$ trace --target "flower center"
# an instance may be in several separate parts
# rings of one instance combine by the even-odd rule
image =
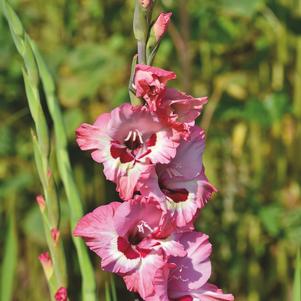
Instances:
[[[143,143],[143,141],[141,133],[137,130],[130,130],[126,138],[124,139],[124,143],[129,149],[134,150],[140,147]]]
[[[141,220],[136,226],[134,231],[130,234],[128,239],[131,244],[133,245],[137,245],[148,235],[153,232],[153,229],[143,220]]]
[[[185,189],[181,189],[173,190],[162,187],[161,188],[162,192],[169,198],[176,203],[185,202],[187,200],[189,192]]]
[[[155,86],[150,86],[150,93],[151,95],[155,95],[159,94],[160,90],[158,86],[154,85]]]

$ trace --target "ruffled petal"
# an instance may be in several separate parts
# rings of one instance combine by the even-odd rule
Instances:
[[[165,266],[160,269],[159,268],[155,274],[153,281],[154,289],[154,293],[150,296],[145,299],[145,301],[170,301],[168,294],[167,286],[169,273],[170,268],[168,264],[168,262]]]
[[[154,294],[154,286],[153,282],[156,272],[163,267],[166,263],[162,254],[160,253],[152,252],[145,257],[141,262],[138,268],[131,273],[123,276],[123,278],[129,291],[138,292],[140,296],[144,299]]]
[[[150,248],[154,250],[163,250],[164,254],[169,257],[170,256],[178,256],[182,257],[186,255],[187,253],[184,248],[184,246],[180,243],[174,240],[174,239],[173,235],[170,236],[164,239],[149,239],[142,242],[139,246],[140,246],[144,248]]]
[[[128,201],[122,204],[116,212],[114,219],[114,227],[117,231],[118,235],[123,236],[127,235],[128,233],[133,234],[137,232],[141,237],[146,237],[157,231],[163,221],[162,218],[163,213],[159,205],[156,201],[151,199],[147,199],[138,195],[133,199]]]
[[[217,190],[207,181],[203,174],[196,178],[189,180],[182,180],[178,179],[173,181],[167,182],[169,183],[164,186],[172,192],[182,191],[186,191],[185,198],[178,200],[175,194],[171,193],[165,198],[166,207],[178,227],[184,227],[188,224],[193,221],[199,209],[203,208],[208,201],[211,197],[212,193]]]
[[[185,293],[202,287],[208,280],[211,274],[211,264],[209,258],[211,251],[211,245],[208,240],[208,236],[202,233],[196,232],[187,232],[182,234],[178,234],[178,240],[184,247],[187,252],[187,256],[183,257],[174,257],[170,258],[169,263],[175,264],[176,268],[170,272],[168,285],[170,297],[174,298],[173,292],[179,293],[183,292]]]
[[[116,202],[113,202],[108,205],[101,206],[97,208],[92,212],[84,216],[78,223],[74,231],[74,235],[82,237],[85,241],[88,247],[102,258],[101,265],[104,270],[117,273],[123,273],[130,272],[138,266],[140,262],[140,255],[132,259],[126,257],[118,245],[119,236],[115,229],[113,221],[116,210],[117,211],[121,204]]]
[[[234,296],[231,294],[224,294],[222,290],[215,286],[215,285],[207,283],[199,290],[197,290],[191,294],[195,299],[192,300],[212,301],[234,301]]]
[[[165,165],[158,165],[157,170],[161,181],[173,181],[173,179],[179,177],[183,179],[191,179],[199,175],[203,165],[202,160],[202,156],[205,146],[205,134],[203,130],[196,126],[191,129],[191,134],[188,141],[182,140],[177,149],[177,153],[173,160],[171,160],[169,164]]]
[[[170,162],[176,155],[179,144],[180,137],[178,133],[170,129],[162,131],[156,133],[156,143],[152,146],[148,147],[151,151],[147,157],[151,160],[152,163],[159,163],[166,164]]]
[[[171,109],[172,113],[170,117],[174,119],[175,121],[184,123],[188,123],[192,122],[199,116],[202,109],[204,105],[208,102],[208,98],[206,97],[199,98],[195,98],[191,96],[177,90],[173,88],[167,88],[165,92],[164,98],[162,101],[163,106],[167,106]]]
[[[117,182],[117,190],[120,194],[120,197],[125,200],[132,198],[137,186],[137,184],[142,174],[149,174],[153,170],[151,165],[139,164],[141,163],[136,162],[135,164],[131,165],[129,163],[130,168],[125,172],[120,175],[119,179]]]
[[[223,293],[223,291],[215,286],[215,285],[207,283],[202,288],[188,292],[184,295],[185,293],[175,293],[174,292],[172,301],[187,301],[185,300],[197,301],[201,300],[202,301],[234,301],[234,296],[231,294],[227,294]],[[159,298],[158,301],[160,300]]]
[[[135,73],[136,77],[139,71],[149,72],[148,73],[157,77],[160,78],[160,81],[165,84],[170,80],[171,80],[176,78],[176,74],[174,72],[162,69],[157,67],[146,65],[141,64],[137,64],[136,66]],[[139,77],[138,77],[139,80],[143,79]]]

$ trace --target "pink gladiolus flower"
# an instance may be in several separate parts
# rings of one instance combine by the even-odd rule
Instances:
[[[48,252],[44,252],[39,255],[39,257],[38,257],[42,265],[46,278],[48,279],[52,276],[53,270],[53,266],[51,258]]]
[[[36,201],[39,207],[41,212],[44,212],[45,208],[45,200],[43,196],[42,195],[38,195],[37,197],[36,195]]]
[[[157,19],[153,26],[153,29],[157,43],[161,39],[167,30],[172,14],[171,12],[167,13],[161,13]]]
[[[68,296],[67,295],[67,289],[64,287],[62,287],[58,289],[55,295],[55,300],[58,301],[67,301]]]
[[[57,228],[53,228],[52,230],[51,228],[51,236],[53,240],[55,243],[56,245],[58,241],[60,236],[60,232]]]
[[[173,240],[170,235],[174,229],[171,225],[157,202],[153,200],[136,196],[135,199],[122,203],[113,202],[108,205],[101,206],[85,216],[79,221],[74,231],[74,235],[83,237],[88,247],[102,258],[101,265],[104,270],[114,272],[124,277],[127,287],[131,291],[138,292],[142,298],[146,297],[154,293],[153,289],[152,281],[157,270],[165,265],[167,256],[171,254],[174,256],[185,256],[186,253],[181,244]]]
[[[187,95],[172,88],[167,88],[163,97],[158,106],[158,114],[163,121],[164,121],[170,126],[183,133],[183,137],[187,138],[189,134],[189,128],[194,125],[195,119],[199,116],[203,106],[207,103],[208,99],[207,97],[197,98]]]
[[[144,98],[148,104],[150,111],[156,111],[157,107],[157,102],[163,95],[166,89],[166,84],[168,81],[177,78],[175,73],[158,68],[140,64],[137,64],[135,69],[134,86],[133,86],[136,91],[136,96]]]
[[[208,283],[211,273],[210,257],[212,248],[207,235],[194,231],[194,220],[216,190],[209,182],[206,176],[202,158],[205,146],[205,132],[194,123],[207,101],[207,97],[195,98],[173,88],[167,88],[168,82],[176,78],[176,73],[151,66],[137,64],[131,78],[130,96],[133,103],[144,103],[138,106],[124,104],[107,113],[100,115],[93,125],[85,123],[76,130],[77,142],[81,150],[91,151],[92,160],[104,165],[104,174],[107,179],[116,183],[116,188],[124,202],[112,202],[97,208],[80,219],[74,230],[74,235],[83,238],[87,246],[101,258],[101,267],[106,271],[115,273],[122,277],[129,291],[139,293],[142,299],[148,301],[234,301],[233,295],[225,293],[214,285]],[[134,26],[135,37],[138,41],[138,62],[146,60],[142,45],[152,52],[147,57],[148,64],[152,62],[160,42],[168,27],[172,13],[161,13],[151,28],[147,28],[151,19],[154,0],[138,0],[135,7]],[[47,278],[51,277],[53,270],[51,259],[47,252],[39,256]],[[55,294],[55,301],[67,301],[67,289],[62,287]],[[60,233],[58,229],[52,228],[51,235],[53,242],[58,243]],[[42,212],[45,207],[45,201],[40,195],[37,200]]]
[[[233,295],[229,294],[223,294],[223,292],[212,284],[208,284],[207,282],[211,274],[211,264],[209,258],[211,251],[211,245],[208,240],[208,236],[204,234],[196,232],[187,232],[180,234],[176,234],[175,239],[184,246],[187,253],[187,255],[183,257],[170,257],[164,268],[158,270],[153,281],[155,294],[146,298],[146,301],[192,301],[196,300],[209,301],[233,301],[234,299]]]
[[[179,135],[173,130],[165,126],[154,116],[150,113],[146,107],[134,107],[129,104],[124,104],[109,113],[104,114],[99,117],[93,125],[83,124],[77,129],[77,142],[82,150],[92,150],[92,158],[97,162],[104,164],[104,173],[107,179],[115,182],[121,197],[126,200],[132,197],[135,187],[142,173],[148,173],[152,168],[152,164],[160,163],[164,164],[169,163],[172,158],[176,155],[176,149],[179,143]]]
[[[178,227],[184,227],[190,224],[193,220],[199,209],[203,207],[211,197],[212,193],[216,190],[208,181],[205,175],[202,160],[202,155],[205,145],[205,134],[199,127],[195,126],[191,128],[191,135],[188,141],[182,140],[177,150],[176,157],[167,164],[158,164],[153,168],[157,171],[141,176],[139,189],[143,195],[150,196],[158,199],[161,204],[170,214]]]

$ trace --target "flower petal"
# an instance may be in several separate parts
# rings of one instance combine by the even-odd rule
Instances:
[[[108,205],[101,206],[97,208],[92,212],[84,216],[78,223],[74,231],[74,235],[83,237],[88,247],[102,258],[101,265],[104,270],[119,273],[123,273],[130,272],[138,266],[140,262],[140,257],[134,258],[132,259],[127,257],[118,246],[118,242],[119,236],[114,227],[113,219],[116,211],[117,211],[121,204],[116,202],[113,202]]]
[[[231,294],[224,294],[222,290],[217,288],[215,285],[207,283],[200,289],[192,292],[192,296],[196,299],[194,300],[211,301],[234,301],[234,296]]]
[[[182,180],[178,179],[173,181],[169,181],[168,184],[163,185],[171,191],[176,191],[183,190],[187,191],[187,198],[180,201],[174,200],[171,194],[165,198],[166,207],[178,227],[184,227],[188,224],[193,221],[199,209],[203,208],[210,198],[213,192],[217,191],[207,180],[203,175],[198,176],[198,177],[191,180]]]
[[[155,253],[148,254],[141,262],[138,268],[131,273],[123,276],[125,282],[128,290],[139,293],[142,298],[145,299],[153,294],[154,294],[154,287],[153,282],[156,272],[164,266],[166,262],[163,258],[162,253],[157,253],[153,252]]]
[[[188,141],[182,140],[177,149],[176,156],[166,165],[158,165],[157,170],[161,180],[164,181],[172,180],[176,177],[180,177],[183,179],[191,179],[199,175],[203,165],[202,160],[202,156],[205,146],[205,134],[203,130],[196,126],[191,128],[190,138]]]
[[[209,258],[211,251],[211,245],[208,240],[208,236],[202,233],[194,232],[187,232],[182,234],[178,234],[178,240],[184,247],[187,252],[187,256],[183,257],[174,257],[170,258],[169,263],[173,263],[176,265],[176,269],[172,270],[170,273],[168,285],[171,294],[170,297],[173,297],[172,292],[174,291],[178,293],[183,292],[185,293],[193,290],[201,288],[208,280],[211,274],[211,264]]]
[[[119,236],[125,236],[131,231],[137,230],[143,236],[147,236],[150,234],[155,232],[160,226],[162,222],[162,218],[163,212],[159,205],[156,201],[151,199],[147,199],[137,195],[135,198],[124,203],[118,208],[114,217],[114,226]]]

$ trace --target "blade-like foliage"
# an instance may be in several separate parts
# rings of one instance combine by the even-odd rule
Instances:
[[[296,257],[295,270],[294,280],[293,289],[293,301],[300,301],[301,299],[301,263],[300,254],[300,250],[299,250]]]
[[[6,237],[4,249],[4,255],[1,270],[0,295],[0,301],[8,301],[12,300],[13,295],[13,291],[16,284],[15,281],[15,277],[17,264],[18,248],[18,241],[16,229],[16,222],[15,218],[14,205],[11,205],[10,213],[8,216],[8,224]],[[15,200],[12,200],[12,203],[15,203]]]

